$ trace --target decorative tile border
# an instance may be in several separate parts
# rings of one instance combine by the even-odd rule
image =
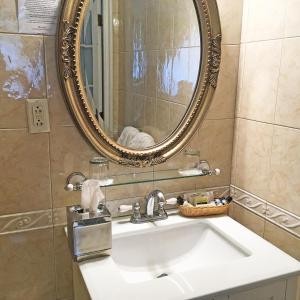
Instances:
[[[21,232],[39,229],[53,227],[52,214],[52,210],[44,210],[42,211],[37,211],[25,213],[15,214],[10,215],[0,216],[0,235],[11,233]]]
[[[275,205],[264,200],[248,192],[231,185],[230,192],[234,202],[239,205],[262,217],[263,218],[268,221],[297,237],[300,238],[300,217]]]
[[[266,219],[269,221],[285,230],[299,238],[300,238],[300,217],[295,215],[276,206],[270,203],[269,202],[267,207],[266,214]]]
[[[233,201],[243,207],[260,216],[264,218],[266,213],[267,207],[267,201],[264,200],[251,194],[236,187],[232,186],[231,185],[230,192],[231,196],[233,197]]]
[[[34,230],[46,228],[50,228],[54,226],[62,226],[66,225],[66,208],[56,208],[52,210],[50,208],[49,210],[35,211],[23,213],[0,216],[0,235]],[[138,201],[141,202],[143,201],[143,197],[136,197],[138,198],[133,198],[118,200],[107,201],[106,205],[111,212],[112,216],[114,217],[130,215],[132,212],[129,212],[121,215],[118,211],[118,207],[123,204],[133,204]],[[221,186],[223,187],[218,187],[203,189],[206,190],[213,190],[217,196],[229,194],[229,186]],[[196,190],[178,192],[165,194],[166,198],[175,197],[186,192],[192,192]],[[170,206],[166,208],[174,208],[174,206]]]

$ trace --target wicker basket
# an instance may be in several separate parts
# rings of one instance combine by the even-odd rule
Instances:
[[[192,217],[207,216],[212,215],[227,214],[228,208],[229,208],[229,204],[227,204],[225,205],[213,207],[199,207],[201,206],[196,207],[184,206],[180,205],[179,207],[179,211],[182,216],[188,217]]]

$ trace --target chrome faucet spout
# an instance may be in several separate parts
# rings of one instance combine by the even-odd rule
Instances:
[[[155,190],[151,192],[146,196],[146,212],[148,217],[153,217],[154,213],[155,200],[157,200],[158,206],[157,212],[160,216],[161,213],[165,214],[165,212],[163,208],[165,202],[165,198],[163,193],[159,190]]]
[[[154,207],[155,199],[152,195],[147,201],[147,205],[146,210],[147,216],[153,216],[154,211]]]

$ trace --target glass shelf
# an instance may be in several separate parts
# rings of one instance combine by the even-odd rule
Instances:
[[[143,172],[127,174],[118,175],[110,176],[107,184],[100,185],[100,187],[110,187],[126,185],[133,184],[141,183],[154,182],[175,179],[182,179],[198,177],[220,175],[220,169],[215,169],[204,172],[206,173],[202,173],[187,175],[182,175],[177,168],[172,170],[165,170],[150,172]]]

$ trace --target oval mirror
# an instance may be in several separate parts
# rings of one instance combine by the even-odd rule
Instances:
[[[215,1],[191,0],[66,0],[61,18],[59,34],[59,69],[68,104],[75,119],[84,134],[97,150],[102,154],[121,164],[141,167],[163,162],[180,150],[193,134],[203,117],[216,86],[220,60],[220,47],[221,37],[218,13]]]

